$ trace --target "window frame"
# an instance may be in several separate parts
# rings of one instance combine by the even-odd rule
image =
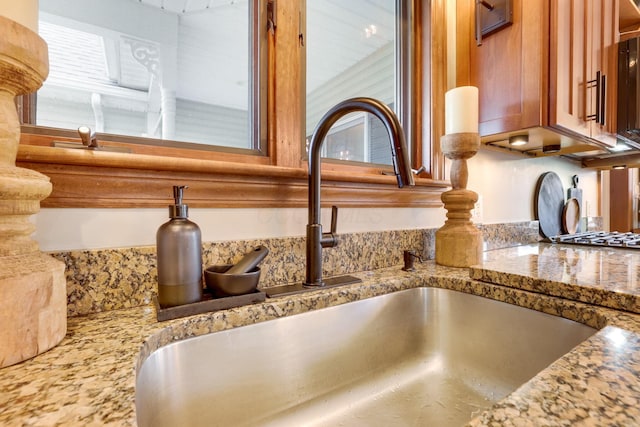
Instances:
[[[267,103],[268,66],[267,61],[267,47],[264,36],[254,32],[249,39],[246,47],[249,54],[250,67],[259,71],[251,73],[251,81],[246,94],[249,99],[249,107],[247,111],[249,126],[249,142],[248,147],[237,147],[203,144],[194,142],[127,135],[111,134],[96,132],[97,137],[101,145],[124,147],[131,153],[142,153],[201,158],[204,152],[215,152],[243,154],[250,156],[267,156],[267,115],[266,111]],[[21,114],[22,129],[23,133],[78,139],[78,135],[75,130],[35,125],[37,96],[35,93],[21,97],[20,103],[25,110],[25,114]],[[247,16],[249,20],[250,28],[256,21],[259,27],[265,27],[268,17],[267,5],[261,1],[249,1],[250,9]],[[109,31],[98,28],[95,34],[99,35]],[[151,147],[138,147],[142,145]],[[88,24],[92,27],[96,24]],[[204,153],[205,158],[209,157]]]
[[[129,148],[133,155],[109,152],[52,147],[53,141],[80,142],[73,133],[27,125],[23,125],[17,165],[41,171],[50,177],[54,188],[51,196],[42,202],[42,207],[164,207],[171,198],[170,186],[177,184],[190,185],[190,205],[197,207],[299,207],[307,205],[307,165],[304,150],[304,76],[303,26],[304,0],[277,0],[275,11],[276,30],[267,34],[256,48],[265,54],[266,72],[258,77],[267,80],[258,86],[263,93],[265,114],[259,129],[266,141],[266,155],[247,154],[239,149],[193,150],[166,145],[130,144],[118,137],[98,135],[102,145]],[[394,176],[384,175],[389,167],[325,160],[322,165],[323,203],[343,206],[422,207],[441,207],[440,194],[449,185],[444,179],[444,158],[440,152],[438,140],[444,129],[444,93],[446,89],[446,27],[446,0],[433,0],[425,8],[419,0],[410,3],[417,18],[405,30],[416,34],[409,66],[400,71],[404,74],[414,73],[413,85],[405,88],[404,96],[412,101],[399,112],[400,121],[415,124],[404,132],[412,141],[413,168],[426,167],[419,176],[416,187],[397,190]],[[24,118],[32,114],[30,95],[18,100],[18,112]],[[266,23],[266,6],[261,21]],[[435,108],[422,108],[430,104]]]

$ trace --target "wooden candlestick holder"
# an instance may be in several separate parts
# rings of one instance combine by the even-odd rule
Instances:
[[[16,167],[15,163],[20,137],[20,125],[14,101],[15,96],[35,92],[42,84],[48,73],[48,51],[46,43],[32,30],[0,15],[0,326],[0,368],[20,362],[43,352],[58,344],[65,337],[67,322],[67,302],[64,263],[40,252],[37,243],[29,237],[36,229],[28,218],[39,211],[41,201],[50,194],[52,187],[48,177],[32,170]]]
[[[478,199],[477,193],[466,189],[468,178],[467,160],[476,154],[480,145],[480,136],[476,133],[457,133],[445,135],[441,139],[441,149],[444,155],[452,161],[450,176],[452,189],[442,194],[441,198],[447,211],[447,219],[443,227],[436,231],[436,260],[438,264],[455,267],[468,267],[481,262],[482,250],[482,235],[480,231],[471,221],[471,211]]]

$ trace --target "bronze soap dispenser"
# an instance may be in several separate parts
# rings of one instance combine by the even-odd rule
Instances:
[[[170,220],[162,225],[158,230],[156,235],[157,249],[158,293],[158,304],[163,308],[196,302],[202,300],[202,255],[201,232],[198,225],[188,219],[188,206],[182,203],[183,193],[187,186],[173,186],[175,204],[169,206],[169,212]]]

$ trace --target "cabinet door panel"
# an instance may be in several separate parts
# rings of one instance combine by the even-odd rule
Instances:
[[[552,41],[551,78],[555,87],[551,87],[550,125],[566,129],[586,137],[590,135],[589,122],[586,121],[589,89],[589,70],[587,61],[589,48],[587,37],[588,21],[589,17],[587,11],[589,0],[557,0],[552,8],[551,17],[554,37]]]
[[[591,91],[591,100],[590,105],[592,109],[600,108],[599,121],[591,121],[591,137],[609,145],[615,145],[616,121],[616,111],[617,65],[618,13],[618,0],[591,0],[591,50],[590,75],[595,77],[599,71],[601,78],[599,83],[600,97],[595,97],[595,91]],[[600,101],[600,107],[595,103]]]
[[[476,46],[475,40],[470,40],[470,84],[480,87],[479,133],[483,136],[506,132],[543,125],[541,113],[542,103],[546,103],[544,84],[544,71],[547,67],[546,56],[546,49],[548,37],[548,18],[546,0],[513,0],[513,24],[485,38],[481,46]],[[471,9],[474,2],[468,2]]]

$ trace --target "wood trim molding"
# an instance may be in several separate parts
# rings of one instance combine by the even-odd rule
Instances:
[[[275,33],[274,48],[275,52],[271,71],[274,77],[272,92],[269,96],[273,96],[273,109],[269,120],[273,122],[275,135],[270,136],[272,141],[269,147],[273,164],[278,166],[299,167],[304,156],[303,152],[304,130],[304,116],[303,103],[305,98],[304,79],[304,47],[300,41],[304,5],[298,0],[279,0],[276,10],[277,18],[277,25]]]
[[[308,202],[307,173],[305,169],[228,162],[143,155],[131,156],[125,154],[21,145],[18,154],[18,166],[36,170],[48,176],[53,183],[53,192],[40,206],[51,208],[129,208],[136,207],[151,208],[168,206],[172,199],[172,185],[189,185],[188,197],[190,206],[223,208],[244,207],[305,207]],[[345,207],[442,207],[440,195],[448,186],[447,182],[418,178],[416,187],[397,189],[395,176],[359,174],[348,174],[335,170],[324,170],[322,176],[322,204]]]
[[[582,166],[586,168],[591,168],[603,170],[608,170],[618,166],[623,166],[626,168],[640,168],[640,153],[633,153],[631,154],[615,155],[601,158],[585,159],[582,162]]]
[[[202,144],[192,144],[194,148],[187,148],[168,145],[164,140],[155,140],[158,144],[146,144],[147,138],[102,134],[97,134],[99,146],[105,149],[101,152],[107,152],[112,149],[116,150],[123,149],[134,157],[141,155],[149,155],[158,157],[195,159],[204,160],[227,161],[267,165],[271,163],[269,157],[256,154],[248,154],[250,151],[227,147],[218,147],[214,150]],[[54,147],[56,142],[76,144],[78,148],[84,148],[78,134],[73,131],[29,125],[22,125],[21,131],[20,146]],[[56,147],[56,150],[65,150],[64,148]],[[75,151],[86,151],[84,150],[71,150]],[[56,151],[57,154],[63,151]]]
[[[424,112],[430,113],[430,128],[428,134],[424,135],[424,139],[430,143],[429,159],[423,151],[423,164],[431,166],[430,176],[437,180],[445,179],[445,158],[440,147],[440,137],[445,134],[444,100],[447,89],[447,33],[446,28],[452,18],[447,16],[446,0],[431,0],[430,7],[424,8],[423,20],[429,27],[427,33],[430,41],[429,50],[423,54],[423,69],[430,70],[429,90],[425,92],[422,104],[431,107]]]
[[[610,220],[609,229],[622,232],[630,232],[633,228],[633,189],[634,185],[633,176],[628,168],[621,170],[610,170],[610,181],[609,185],[610,199],[609,216]]]
[[[474,40],[474,34],[475,20],[473,15],[474,7],[474,3],[470,0],[456,0],[456,26],[455,31],[456,35],[455,42],[455,60],[455,86],[465,86],[471,84],[471,68],[470,59],[471,55],[470,46],[470,40]]]

